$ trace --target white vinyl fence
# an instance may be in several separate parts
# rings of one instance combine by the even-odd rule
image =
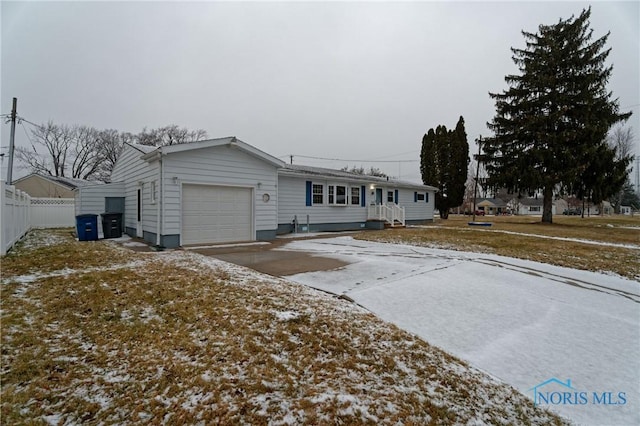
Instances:
[[[0,181],[0,255],[4,255],[7,251],[29,231],[31,227],[30,217],[31,197],[23,191],[17,190],[13,185],[6,185],[4,181]]]
[[[69,227],[75,226],[75,203],[73,198],[69,199],[63,198],[31,198],[31,228],[46,228]]]
[[[74,199],[48,198],[32,198],[27,194],[11,185],[6,185],[5,181],[0,181],[0,255],[3,255],[32,228],[44,228],[71,227],[75,226],[75,208]]]

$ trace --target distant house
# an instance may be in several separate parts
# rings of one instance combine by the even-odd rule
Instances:
[[[632,207],[630,206],[620,206],[620,214],[625,215],[631,215],[632,213]]]
[[[478,198],[476,201],[476,210],[483,211],[485,215],[499,215],[508,213],[508,208],[506,202],[498,198]]]
[[[432,221],[436,188],[419,184],[328,169],[290,165],[234,137],[230,137],[161,147],[126,144],[112,172],[111,184],[81,188],[77,192],[76,212],[100,214],[104,211],[119,211],[123,213],[125,233],[164,247],[273,239],[279,234],[298,231],[351,230]]]
[[[543,198],[518,198],[511,201],[515,214],[520,215],[542,215],[543,211]],[[555,200],[552,204],[552,214],[555,215],[557,208]]]
[[[74,198],[74,190],[79,187],[93,183],[88,181],[63,177],[57,177],[33,173],[16,180],[12,183],[16,188],[25,192],[35,198]]]

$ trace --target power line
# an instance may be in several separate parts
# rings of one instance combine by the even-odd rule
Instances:
[[[353,159],[349,159],[331,158],[311,156],[299,155],[290,155],[296,157],[319,160],[330,161],[354,162],[367,163],[410,163],[419,162],[419,160],[375,160]]]
[[[22,117],[18,116],[16,117],[20,123],[25,122],[36,127],[41,128],[42,128],[42,125],[34,123]]]

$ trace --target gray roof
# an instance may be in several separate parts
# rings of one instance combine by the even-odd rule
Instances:
[[[28,175],[14,181],[14,184],[18,182],[28,178],[32,176],[37,176],[68,188],[70,190],[89,185],[95,184],[97,182],[87,180],[48,175],[39,173],[32,173]]]
[[[527,206],[542,206],[543,204],[543,199],[535,198],[522,198],[517,200],[520,204]]]
[[[399,180],[391,178],[357,174],[352,172],[341,170],[331,169],[311,166],[292,164],[285,164],[283,168],[279,170],[279,174],[287,175],[332,178],[337,178],[354,182],[370,183],[386,183],[404,187],[420,189],[427,189],[437,191],[437,188],[413,182]]]
[[[507,206],[506,202],[501,199],[497,198],[477,198],[476,201],[476,205],[484,201],[491,202],[494,206],[499,207],[505,207]]]

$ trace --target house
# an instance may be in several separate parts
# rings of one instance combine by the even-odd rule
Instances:
[[[124,214],[124,230],[128,235],[139,237],[153,244],[166,247],[229,242],[274,239],[279,233],[354,229],[411,223],[432,220],[435,188],[417,184],[326,169],[290,165],[234,137],[228,137],[184,144],[156,147],[126,144],[112,172],[111,184],[80,189],[75,196],[79,205],[77,212],[98,214],[110,209],[121,209]]]
[[[632,215],[632,210],[631,206],[620,206],[620,214],[625,215]]]
[[[515,198],[509,203],[514,207],[515,214],[520,215],[542,215],[543,211],[543,198]],[[555,200],[552,204],[552,214],[555,215],[556,213],[556,204]]]
[[[507,203],[502,200],[498,198],[477,198],[476,201],[476,210],[483,211],[485,215],[499,215],[508,213]]]
[[[296,222],[304,227],[309,222],[309,231],[332,231],[380,227],[384,221],[384,209],[402,208],[402,212],[398,211],[394,221],[404,224],[415,224],[433,220],[434,198],[436,188],[419,184],[366,175],[360,175],[344,171],[314,167],[294,165],[284,165],[278,172],[278,233],[289,232],[292,223]]]
[[[34,173],[32,173],[13,182],[13,185],[18,189],[27,193],[32,197],[39,198],[74,198],[74,190],[79,187],[92,183],[87,181],[78,179],[74,179],[63,177],[50,176]]]

